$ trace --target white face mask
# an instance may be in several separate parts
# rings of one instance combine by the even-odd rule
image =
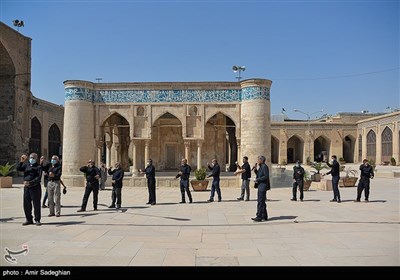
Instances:
[[[300,164],[296,164],[296,167],[300,167]]]

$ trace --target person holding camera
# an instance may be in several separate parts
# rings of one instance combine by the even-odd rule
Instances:
[[[187,194],[189,199],[189,203],[192,203],[192,198],[191,193],[189,189],[189,178],[191,170],[191,166],[187,164],[187,159],[182,159],[181,161],[181,165],[180,170],[176,176],[176,179],[180,177],[180,187],[181,195],[182,199],[180,203],[186,203],[185,198],[185,190]]]
[[[152,159],[150,159],[147,161],[147,165],[144,171],[141,169],[139,169],[140,174],[146,174],[147,182],[149,197],[148,202],[145,204],[155,205],[156,203],[156,185],[155,172],[155,168],[152,163]]]
[[[363,190],[365,190],[364,194],[365,196],[365,202],[369,202],[370,179],[374,179],[374,172],[373,168],[369,163],[368,159],[364,159],[362,164],[361,164],[359,168],[360,172],[360,178],[359,183],[357,189],[357,197],[355,201],[356,202],[360,202]]]
[[[250,197],[250,189],[249,185],[251,176],[251,170],[250,166],[248,162],[248,157],[244,155],[243,160],[243,165],[240,167],[238,164],[238,170],[234,172],[234,175],[241,174],[242,183],[241,186],[241,194],[239,198],[236,199],[238,200],[244,200],[245,192],[246,194],[246,201],[249,201]]]
[[[84,196],[83,198],[81,208],[76,212],[82,212],[86,211],[87,202],[91,192],[93,192],[93,203],[94,211],[97,211],[98,196],[99,188],[100,171],[95,165],[95,164],[94,160],[89,160],[87,165],[80,168],[80,171],[84,173],[86,178],[86,184]]]
[[[213,177],[211,192],[209,201],[207,202],[213,202],[214,200],[215,191],[217,192],[218,198],[218,202],[221,202],[222,198],[221,196],[220,183],[220,167],[216,159],[213,159],[212,162],[212,166],[209,165],[209,163],[207,163],[207,167],[212,171],[210,175],[206,176],[208,177],[206,178]]]
[[[324,176],[330,174],[331,174],[332,178],[332,186],[334,198],[329,202],[336,202],[341,203],[339,187],[340,171],[340,166],[337,160],[337,156],[336,155],[332,155],[331,159],[331,163],[327,162],[326,163],[330,168],[331,166],[331,171],[330,171],[325,174],[322,175]]]
[[[100,190],[105,190],[105,184],[107,180],[107,176],[108,170],[104,162],[101,162],[100,165]]]
[[[258,188],[257,199],[257,210],[256,217],[251,219],[256,222],[267,221],[268,217],[266,205],[266,192],[270,189],[269,168],[265,163],[266,159],[264,156],[260,155],[257,160],[257,163],[259,167],[258,171],[255,167],[257,176],[253,181],[258,185],[257,190]]]
[[[26,225],[33,224],[32,209],[32,203],[34,210],[34,219],[37,226],[41,226],[41,201],[41,188],[42,168],[38,161],[38,155],[35,153],[31,153],[27,162],[27,155],[22,155],[16,169],[20,171],[24,172],[24,188],[23,205],[26,221],[22,225]]]
[[[292,193],[293,195],[291,201],[297,201],[297,186],[298,186],[300,193],[300,201],[303,201],[304,196],[303,192],[304,182],[304,177],[305,171],[303,167],[301,165],[299,160],[297,160],[295,165],[293,168],[293,182]]]
[[[114,208],[118,209],[121,208],[122,198],[121,200],[122,193],[123,181],[124,173],[119,162],[116,162],[114,166],[114,170],[109,169],[108,172],[109,175],[112,175],[112,188],[113,186],[112,192],[111,199],[112,197],[112,202],[110,206],[107,208]]]

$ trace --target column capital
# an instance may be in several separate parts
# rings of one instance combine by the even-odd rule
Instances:
[[[197,140],[197,147],[201,147],[204,141],[205,140]]]
[[[100,140],[96,140],[96,144],[97,148],[102,148],[102,147],[104,143],[104,141]]]
[[[184,140],[184,144],[185,148],[189,148],[190,147],[191,141],[189,140]]]
[[[112,146],[113,142],[111,141],[107,141],[105,142],[108,148],[110,149]]]

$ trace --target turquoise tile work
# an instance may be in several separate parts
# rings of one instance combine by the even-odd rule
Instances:
[[[78,100],[87,101],[95,103],[148,103],[171,102],[175,103],[180,102],[184,103],[189,102],[203,103],[216,102],[239,102],[243,100],[250,100],[261,99],[270,100],[270,92],[268,87],[248,87],[241,89],[235,89],[199,90],[195,89],[175,90],[93,90],[88,88],[76,87],[70,87],[65,89],[65,101],[74,100]]]

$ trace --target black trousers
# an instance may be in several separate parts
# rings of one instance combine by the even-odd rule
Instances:
[[[292,189],[293,195],[293,199],[297,200],[297,186],[299,187],[300,195],[300,200],[303,200],[304,196],[303,192],[304,182],[303,180],[299,179],[297,179],[293,184],[293,191]]]
[[[258,184],[257,203],[257,210],[256,217],[260,219],[264,219],[267,220],[268,218],[268,216],[266,206],[266,199],[267,199],[266,195],[267,191],[265,182],[260,184]]]
[[[364,196],[365,194],[365,199],[368,200],[369,198],[370,183],[370,179],[365,177],[361,177],[357,188],[357,200],[360,200],[363,190],[365,190]]]
[[[120,207],[122,203],[122,197],[121,199],[122,193],[122,187],[117,187],[113,186],[111,198],[112,198],[112,205],[116,205],[115,204]]]
[[[215,190],[217,192],[218,200],[221,201],[222,197],[221,198],[220,182],[220,178],[214,178],[212,182],[211,192],[210,196],[210,200],[213,200],[215,194]]]
[[[26,221],[33,222],[32,209],[32,205],[33,203],[34,213],[34,217],[35,221],[39,221],[40,223],[41,217],[41,186],[40,184],[33,187],[27,188],[29,187],[24,187],[23,204]]]
[[[42,204],[45,205],[46,202],[48,197],[47,184],[48,186],[48,179],[44,179],[44,182],[45,192]]]
[[[148,188],[149,198],[148,203],[156,203],[156,182],[155,178],[149,178],[151,179],[147,179],[147,184]]]
[[[96,209],[97,209],[98,197],[99,188],[99,184],[98,182],[92,183],[87,182],[83,199],[81,209],[86,210],[87,203],[91,192],[93,191],[93,208]]]
[[[187,194],[190,202],[192,202],[192,198],[191,193],[189,189],[189,180],[187,179],[181,179],[180,182],[180,188],[182,200],[182,202],[185,202],[185,190]]]
[[[332,176],[332,186],[334,197],[333,199],[336,200],[340,200],[339,183],[339,176]]]

